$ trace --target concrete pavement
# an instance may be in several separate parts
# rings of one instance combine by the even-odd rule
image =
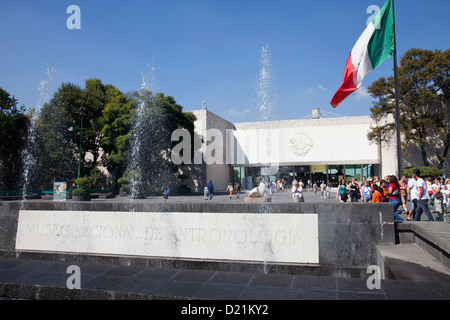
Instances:
[[[224,301],[315,300],[450,300],[450,274],[429,267],[412,269],[408,271],[422,273],[423,277],[413,277],[401,280],[381,280],[378,287],[371,289],[369,283],[373,283],[372,273],[368,273],[366,278],[347,278],[305,275],[278,274],[259,272],[237,272],[144,266],[129,266],[123,265],[80,262],[39,260],[29,260],[21,258],[0,257],[0,299],[51,300],[169,300],[190,301],[205,300]],[[80,289],[67,289],[67,283],[72,274],[67,272],[70,265],[79,266],[79,281]],[[217,193],[211,201],[223,203],[244,202],[245,191],[238,200],[234,194],[231,200],[227,194]],[[202,195],[189,195],[187,196],[170,196],[168,202],[192,202],[205,201]],[[337,202],[334,192],[330,199],[320,199],[320,194],[315,195],[311,192],[305,192],[305,202]],[[273,194],[272,203],[292,201],[289,191]],[[164,202],[159,197],[136,201],[149,201]],[[106,200],[109,201],[131,201],[126,197]],[[432,256],[424,256],[421,251],[421,259],[432,260]],[[95,199],[92,201],[106,201],[103,199]],[[187,306],[183,302],[180,307]]]

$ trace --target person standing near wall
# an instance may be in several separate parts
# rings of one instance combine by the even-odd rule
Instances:
[[[372,195],[373,191],[369,184],[369,181],[365,179],[364,184],[361,189],[361,197],[363,200],[363,202],[370,202],[372,198]]]
[[[444,221],[444,215],[443,217],[444,211],[444,200],[442,192],[443,187],[440,182],[440,177],[436,177],[434,183],[432,184],[432,188],[434,200],[434,210],[438,215],[437,221]]]
[[[402,205],[401,203],[400,209],[406,213],[407,213],[407,205],[406,207],[407,199],[407,191],[406,193],[407,187],[406,180],[406,176],[403,175],[400,181],[399,181],[401,197]]]
[[[407,189],[407,193],[408,201],[410,201],[411,205],[411,209],[407,218],[408,222],[414,219],[416,209],[418,208],[418,200],[416,186],[416,180],[412,177],[408,182]]]
[[[233,190],[233,186],[232,182],[229,182],[228,186],[227,187],[226,192],[229,192],[230,199],[232,199]]]
[[[345,179],[343,179],[342,178],[341,183],[338,188],[337,193],[336,199],[339,198],[340,202],[347,202],[347,187],[348,187]]]
[[[415,215],[413,220],[415,221],[419,221],[421,220],[421,216],[423,211],[425,212],[429,220],[430,221],[434,221],[434,219],[428,207],[429,197],[428,193],[427,184],[420,176],[420,170],[418,169],[414,169],[413,173],[413,177],[416,181],[416,189],[418,200],[417,202],[418,204]]]
[[[162,187],[162,191],[163,199],[166,200],[167,200],[170,192],[170,189],[167,183],[164,183]]]
[[[209,199],[212,200],[214,193],[214,186],[212,182],[213,181],[209,181],[208,185]]]
[[[388,177],[389,181],[389,186],[387,191],[387,195],[389,198],[389,202],[393,204],[393,209],[394,217],[395,221],[404,221],[404,219],[400,217],[397,213],[397,209],[400,207],[401,203],[401,198],[400,185],[399,185],[397,177],[393,175],[392,175]]]
[[[302,190],[303,192],[303,189],[302,184],[304,183],[301,184],[296,180],[293,181],[293,186],[291,191],[293,196],[293,201],[296,202],[304,202],[303,195]]]

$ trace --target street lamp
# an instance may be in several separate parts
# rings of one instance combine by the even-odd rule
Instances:
[[[83,128],[83,117],[85,114],[85,107],[83,106],[81,107],[80,108],[81,124],[80,128],[77,128],[77,130],[80,130],[80,143],[79,154],[78,173],[78,178],[80,178],[81,168],[81,164],[82,146],[82,132],[87,128]]]

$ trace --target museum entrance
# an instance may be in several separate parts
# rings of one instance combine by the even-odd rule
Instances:
[[[314,165],[282,166],[266,175],[263,167],[233,167],[232,174],[232,181],[241,183],[243,189],[252,189],[261,182],[272,181],[283,181],[286,186],[291,187],[293,180],[301,181],[305,187],[312,188],[315,182],[319,188],[322,182],[332,187],[337,187],[343,178],[349,183],[353,177],[360,183],[363,176],[370,180],[375,177],[379,177],[380,169],[380,164],[353,164],[351,165]]]

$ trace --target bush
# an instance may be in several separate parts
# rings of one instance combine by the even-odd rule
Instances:
[[[404,175],[408,178],[412,178],[412,176],[414,169],[419,169],[421,174],[421,177],[437,177],[442,175],[442,171],[435,167],[418,166],[420,167],[412,167],[404,168],[402,171],[403,175]]]
[[[89,190],[91,187],[91,182],[88,177],[83,177],[75,180],[75,184],[79,186],[79,188],[84,189],[85,189]]]
[[[90,193],[89,189],[77,188],[79,189],[74,189],[72,192],[72,196],[86,196],[90,195]]]

